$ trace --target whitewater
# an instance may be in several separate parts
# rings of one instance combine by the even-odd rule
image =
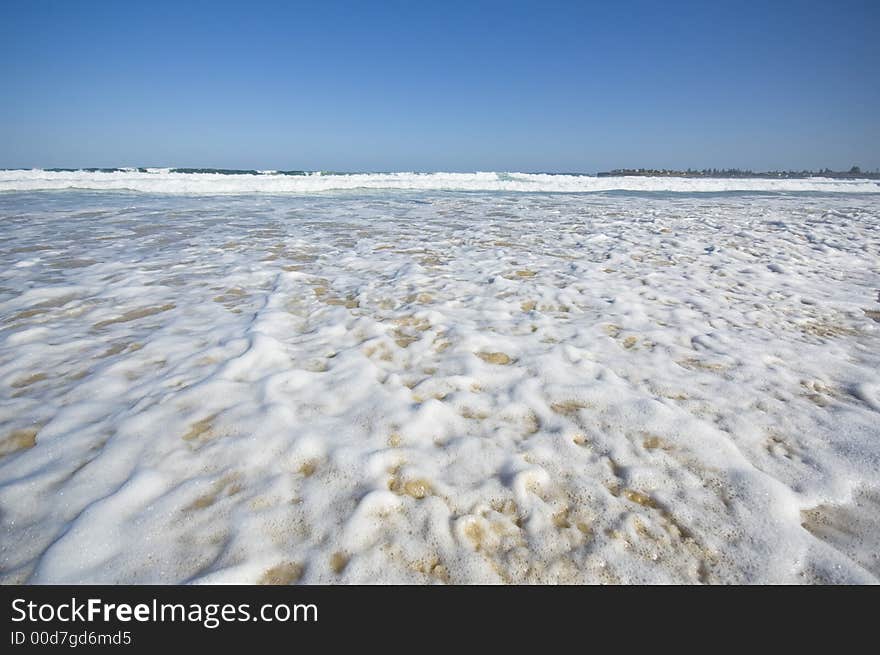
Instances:
[[[730,192],[737,191],[772,192],[880,193],[880,181],[863,179],[838,179],[817,177],[800,179],[648,177],[637,176],[597,177],[582,175],[480,172],[476,173],[313,173],[282,174],[276,171],[237,173],[222,171],[194,173],[165,168],[149,169],[77,170],[0,170],[0,191],[28,191],[73,189],[135,191],[151,193],[198,194],[307,194],[319,192],[350,190],[408,190],[437,191],[441,190],[582,193],[618,191],[669,192]]]
[[[486,173],[309,175],[0,170],[0,583],[878,583],[880,571],[880,186],[872,180],[631,178]]]

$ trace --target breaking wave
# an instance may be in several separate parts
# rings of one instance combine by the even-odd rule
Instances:
[[[474,173],[419,173],[407,172],[385,173],[340,173],[330,172],[235,170],[184,168],[90,168],[86,169],[16,169],[0,170],[0,191],[34,191],[75,189],[180,194],[304,194],[333,191],[359,190],[480,191],[579,193],[618,191],[691,193],[756,192],[880,193],[880,182],[875,180],[815,178],[795,179],[744,178],[628,177],[597,177],[585,175],[478,172]]]

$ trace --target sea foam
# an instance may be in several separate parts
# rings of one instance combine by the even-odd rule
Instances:
[[[176,172],[171,169],[151,168],[136,170],[4,170],[0,171],[0,191],[29,191],[71,189],[106,190],[124,190],[151,193],[200,194],[297,194],[351,190],[403,190],[436,191],[440,190],[581,193],[617,191],[701,193],[745,191],[757,192],[880,193],[880,182],[874,180],[814,178],[802,179],[645,177],[596,177],[580,175],[479,172],[475,173],[358,173],[352,174],[302,173],[291,175],[271,171],[231,174],[224,172]]]
[[[334,195],[212,196],[67,191],[0,195],[0,583],[296,582],[515,583],[877,582],[880,515],[880,239],[876,195],[607,195],[369,191]],[[175,175],[116,173],[83,179],[147,179],[166,186]],[[293,182],[323,182],[325,176],[298,176]],[[248,185],[276,178],[253,175]]]

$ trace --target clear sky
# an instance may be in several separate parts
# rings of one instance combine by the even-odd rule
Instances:
[[[848,168],[856,163],[866,170],[880,167],[880,0],[716,1],[491,2],[487,1],[335,2],[84,2],[0,0],[0,167],[175,166],[341,170],[568,171],[590,172],[616,167]]]

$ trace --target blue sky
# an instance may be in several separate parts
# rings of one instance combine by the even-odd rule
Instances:
[[[447,170],[594,171],[623,166],[670,167],[831,168],[880,168],[880,5],[879,1],[715,2],[354,2],[57,2],[0,0],[0,167],[153,165],[340,170]]]

